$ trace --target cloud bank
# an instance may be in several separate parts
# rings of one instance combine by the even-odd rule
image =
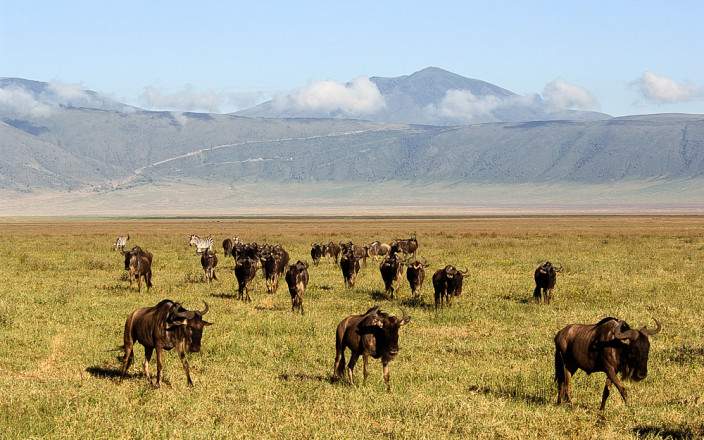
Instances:
[[[588,90],[580,86],[561,80],[554,80],[545,85],[542,96],[548,106],[554,109],[568,109],[591,110],[599,107],[597,100]]]
[[[221,90],[199,90],[191,84],[185,84],[182,89],[171,92],[166,92],[156,86],[148,86],[144,88],[139,98],[140,104],[146,108],[158,110],[188,111],[199,112],[197,111],[218,113],[222,111],[233,111],[252,106],[267,98],[266,94],[262,92],[229,92]]]
[[[280,111],[286,110],[340,112],[351,115],[361,115],[374,113],[385,107],[385,101],[376,85],[366,77],[359,77],[346,84],[333,81],[318,81],[295,91],[290,94],[276,96],[273,102],[274,107]]]
[[[693,100],[704,99],[704,88],[690,83],[682,83],[666,76],[656,74],[652,72],[646,71],[641,77],[631,84],[637,87],[640,93],[646,100],[657,103],[676,103],[689,101]]]
[[[0,111],[23,117],[45,117],[50,115],[53,111],[52,106],[37,99],[32,93],[21,87],[12,86],[13,87],[0,88]]]

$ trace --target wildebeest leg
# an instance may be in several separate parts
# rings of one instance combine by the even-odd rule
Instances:
[[[344,351],[344,348],[336,347],[336,353],[334,367],[333,378],[337,379],[341,379],[345,372],[346,363]]]
[[[187,377],[187,381],[188,385],[192,387],[193,383],[190,375],[190,371],[188,361],[186,357],[186,352],[182,351],[178,353],[182,363],[182,365]]]
[[[138,292],[141,292],[141,281],[142,275],[138,274],[137,273],[137,278]]]
[[[352,354],[351,352],[351,357],[347,367],[348,379],[351,385],[354,385],[354,381],[353,378],[354,374],[353,370],[356,363],[359,358],[359,354],[353,352]]]
[[[163,362],[163,348],[157,345],[156,349],[157,371],[156,382],[154,386],[156,387],[160,387],[161,380],[162,376]]]
[[[149,371],[149,363],[151,359],[153,352],[153,347],[145,347],[145,359],[143,363],[143,367],[144,373],[149,383],[151,384],[152,382]]]
[[[610,367],[606,369],[606,373],[609,380],[615,385],[622,397],[626,405],[628,404],[627,399],[627,393],[625,387],[623,386],[618,378],[616,371]],[[605,406],[605,400],[603,400],[601,409],[603,410]]]
[[[216,274],[215,269],[212,269],[212,279],[217,280],[218,280]]]
[[[121,377],[120,381],[122,381],[124,378],[132,362],[133,354],[133,346],[131,345],[125,344],[124,350],[124,354],[122,366]]]
[[[542,293],[541,289],[537,284],[534,290],[533,295],[533,296],[536,302],[539,304],[542,302]]]
[[[387,388],[387,392],[391,392],[390,381],[390,375],[389,366],[388,362],[384,361],[383,362],[383,377]]]
[[[611,382],[607,377],[605,384],[602,395],[601,405],[600,406],[600,410],[604,410],[605,408],[606,402],[610,394],[610,388]]]
[[[551,288],[547,288],[546,290],[545,288],[546,304],[550,304],[551,294],[552,294],[552,290]]]
[[[365,353],[364,355],[363,353],[363,385],[366,385],[368,374],[368,365],[369,355]]]

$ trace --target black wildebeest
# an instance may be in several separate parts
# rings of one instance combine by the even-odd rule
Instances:
[[[289,253],[279,245],[271,246],[262,251],[260,258],[262,269],[266,282],[266,288],[268,293],[275,293],[278,289],[279,279],[284,273],[289,262]]]
[[[309,265],[305,262],[299,260],[288,268],[285,277],[291,297],[292,305],[292,311],[295,312],[297,308],[301,314],[304,314],[303,301],[303,296],[308,283],[309,278],[307,269]]]
[[[324,249],[324,245],[322,245],[318,243],[314,243],[311,245],[311,249],[310,254],[314,265],[318,265],[323,255]]]
[[[401,319],[381,311],[377,305],[361,315],[352,315],[345,318],[339,323],[336,332],[336,353],[334,367],[333,379],[338,380],[346,374],[350,384],[354,384],[353,377],[354,367],[360,356],[363,356],[363,375],[365,384],[368,374],[367,368],[369,355],[375,359],[382,359],[383,377],[388,391],[390,391],[390,381],[389,364],[399,352],[398,340],[400,327],[408,323],[412,318],[404,313]],[[349,363],[345,366],[345,351],[348,347],[351,352]]]
[[[437,270],[433,275],[432,279],[434,290],[435,308],[445,305],[451,306],[451,300],[453,296],[460,296],[462,292],[464,274],[465,276],[469,270],[460,271],[451,265],[447,265],[445,268]]]
[[[218,259],[215,252],[210,250],[207,250],[201,254],[201,264],[204,271],[204,275],[209,284],[213,280],[217,280],[215,269],[218,263]]]
[[[336,265],[338,264],[339,260],[339,256],[341,252],[341,248],[339,244],[335,243],[331,241],[326,245],[325,246],[324,255],[333,258]]]
[[[547,261],[536,268],[534,274],[534,278],[536,286],[533,295],[537,302],[549,304],[556,281],[557,272],[559,272],[563,269],[561,267],[557,268]]]
[[[245,255],[241,255],[236,261],[234,272],[238,285],[238,299],[250,302],[251,298],[249,294],[249,283],[255,278],[257,269],[257,260]]]
[[[555,380],[558,385],[557,403],[571,401],[570,378],[580,368],[588,374],[595,372],[604,372],[607,377],[602,396],[600,410],[604,410],[610,391],[610,384],[614,384],[620,393],[625,403],[627,403],[627,393],[616,374],[620,374],[622,379],[639,381],[647,377],[647,366],[650,344],[648,336],[657,334],[661,329],[660,323],[655,319],[656,329],[651,331],[645,326],[638,330],[633,329],[624,321],[611,317],[607,317],[593,325],[574,324],[568,325],[557,333],[554,339],[555,345]]]
[[[352,251],[343,253],[340,259],[340,267],[343,275],[345,287],[350,288],[354,286],[356,279],[357,274],[360,269],[359,259],[355,255]]]
[[[398,255],[399,254],[393,254],[386,256],[379,266],[381,274],[385,287],[385,292],[388,298],[393,299],[396,291],[401,280],[403,272],[404,263]]]
[[[393,247],[395,243],[399,250],[405,254],[408,255],[412,254],[414,258],[416,256],[416,252],[419,246],[415,233],[413,233],[410,238],[406,239],[397,239],[392,241],[391,246]]]
[[[131,288],[133,280],[136,280],[138,285],[138,291],[141,291],[141,280],[144,278],[148,291],[152,286],[152,272],[151,268],[153,256],[150,252],[143,250],[140,246],[135,246],[129,251],[122,251],[124,258],[124,262],[125,268],[128,272],[130,287]]]
[[[134,356],[133,351],[135,342],[142,344],[145,350],[144,373],[151,384],[148,365],[155,348],[157,357],[157,374],[155,386],[159,387],[161,382],[163,362],[163,350],[170,350],[176,348],[186,374],[188,386],[193,385],[185,352],[199,352],[203,330],[205,326],[212,325],[201,318],[208,312],[207,302],[203,311],[190,311],[184,308],[180,304],[170,300],[163,300],[153,307],[140,308],[132,312],[126,320],[124,330],[124,353],[121,376],[124,377],[132,362]]]
[[[425,268],[428,267],[428,263],[425,260],[421,263],[420,261],[416,260],[409,264],[407,268],[406,275],[411,290],[412,296],[416,297],[419,293],[424,281],[425,277]]]

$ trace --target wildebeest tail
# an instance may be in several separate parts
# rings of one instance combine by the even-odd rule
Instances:
[[[565,366],[561,351],[556,347],[555,354],[555,374],[554,379],[556,383],[564,383],[565,379]]]
[[[534,298],[538,299],[538,301],[541,297],[541,290],[539,286],[537,284],[536,286],[533,293]]]

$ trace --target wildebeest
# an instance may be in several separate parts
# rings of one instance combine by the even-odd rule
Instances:
[[[163,362],[163,350],[170,350],[176,348],[186,374],[188,386],[193,386],[188,363],[185,352],[199,352],[204,327],[212,324],[201,319],[210,309],[206,302],[204,311],[190,311],[184,308],[181,304],[167,299],[161,301],[153,307],[140,308],[132,312],[126,320],[124,330],[124,354],[121,375],[123,380],[134,358],[133,350],[135,342],[139,342],[145,349],[144,373],[148,381],[152,383],[148,368],[150,359],[155,349],[157,357],[157,374],[155,386],[159,387],[161,382]]]
[[[201,254],[201,264],[204,271],[204,275],[209,284],[213,280],[217,280],[215,269],[218,263],[218,259],[214,251],[207,250]]]
[[[222,245],[225,257],[226,256],[230,255],[234,256],[232,252],[235,246],[241,242],[238,236],[236,236],[232,238],[228,238],[224,239]]]
[[[118,236],[113,246],[114,250],[117,251],[124,251],[124,248],[127,244],[130,238],[129,234],[125,235],[127,236]]]
[[[419,246],[415,233],[413,233],[411,237],[407,239],[397,239],[392,241],[391,246],[397,245],[398,249],[405,254],[408,255],[412,254],[414,258],[416,256],[416,252]]]
[[[143,277],[148,291],[152,285],[152,272],[151,268],[152,264],[153,256],[150,252],[143,250],[140,246],[135,246],[129,251],[123,251],[125,268],[128,272],[129,282],[131,288],[133,280],[136,280],[138,285],[138,291],[141,291],[141,281]]]
[[[266,282],[267,293],[275,293],[278,289],[279,278],[283,275],[289,262],[289,255],[287,251],[277,244],[276,246],[266,248],[260,255],[260,260],[262,267],[262,269]]]
[[[536,286],[533,295],[538,303],[542,302],[548,304],[550,303],[551,296],[556,283],[556,278],[557,272],[561,272],[562,268],[556,268],[551,262],[547,261],[536,268],[534,274],[534,278]]]
[[[325,246],[325,250],[324,255],[330,257],[334,259],[335,264],[338,264],[339,260],[339,256],[341,252],[341,248],[339,244],[335,243],[331,241],[326,245]]]
[[[314,243],[311,245],[311,249],[310,254],[314,265],[318,265],[323,255],[324,247],[325,246],[318,243]]]
[[[343,275],[345,287],[350,288],[354,286],[356,279],[357,274],[360,269],[359,259],[355,255],[352,251],[343,253],[340,259],[340,267]]]
[[[451,300],[453,296],[460,296],[462,292],[464,274],[465,276],[469,270],[460,271],[451,265],[447,265],[445,268],[437,270],[432,277],[434,292],[435,308],[445,305],[451,306]]]
[[[377,305],[361,315],[352,315],[345,318],[337,325],[336,336],[336,353],[334,367],[333,379],[338,380],[346,374],[350,383],[354,385],[353,376],[353,370],[359,356],[363,356],[363,374],[365,384],[368,374],[367,368],[369,355],[375,359],[381,359],[383,368],[383,377],[388,391],[390,391],[390,381],[389,364],[399,352],[398,340],[400,327],[408,323],[412,318],[404,313],[401,319],[381,311]],[[345,351],[348,347],[351,352],[349,363],[345,366]]]
[[[303,298],[309,279],[308,272],[308,263],[298,260],[298,262],[288,267],[285,277],[291,297],[292,305],[292,311],[295,312],[297,308],[304,315]]]
[[[385,287],[385,292],[388,297],[393,299],[403,274],[403,269],[404,263],[398,255],[399,254],[393,254],[387,256],[381,263],[379,267]]]
[[[387,255],[390,249],[390,245],[381,242],[377,240],[370,243],[367,247],[369,256],[375,259],[379,256],[383,257]]]
[[[614,384],[620,393],[625,403],[627,403],[627,393],[616,374],[620,374],[621,379],[639,381],[647,377],[647,366],[650,344],[648,336],[658,334],[662,327],[656,319],[656,330],[650,330],[645,326],[638,330],[633,329],[624,321],[608,316],[595,324],[588,325],[580,324],[571,324],[559,331],[554,338],[555,346],[555,380],[558,385],[557,404],[563,401],[570,402],[570,378],[579,368],[589,374],[596,372],[604,372],[607,377],[602,396],[600,410],[604,410],[610,391],[610,384]]]
[[[411,263],[407,266],[406,276],[410,286],[411,292],[414,297],[418,295],[423,284],[425,277],[425,269],[428,265],[427,261],[421,262],[416,260]]]
[[[236,261],[234,271],[238,286],[238,299],[250,302],[251,298],[249,294],[249,283],[255,278],[257,269],[257,260],[245,255],[242,255]]]
[[[191,234],[189,241],[189,246],[196,246],[196,251],[198,254],[202,253],[207,249],[212,250],[213,244],[213,237],[202,238],[197,235]]]

